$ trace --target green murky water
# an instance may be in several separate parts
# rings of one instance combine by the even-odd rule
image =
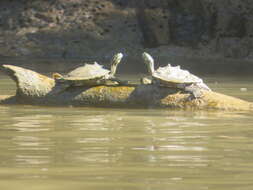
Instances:
[[[194,112],[146,109],[114,109],[92,108],[47,107],[25,106],[0,106],[0,189],[7,190],[11,189],[28,190],[67,190],[71,189],[80,190],[86,189],[93,190],[220,190],[253,190],[253,112]],[[253,102],[253,78],[241,77],[210,77],[206,79],[211,87],[220,92],[239,97]],[[13,94],[16,86],[6,77],[0,76],[0,94]]]

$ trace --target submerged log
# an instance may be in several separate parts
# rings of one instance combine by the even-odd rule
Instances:
[[[79,87],[70,87],[61,92],[59,92],[58,86],[53,79],[30,70],[15,66],[9,65],[3,65],[1,69],[4,72],[16,82],[17,87],[16,96],[5,98],[0,98],[0,104],[21,104],[44,105],[64,105],[83,106],[116,107],[155,107],[189,109],[209,109],[232,110],[252,110],[253,104],[249,102],[233,97],[210,91],[203,91],[203,97],[192,100],[189,99],[190,94],[173,88],[161,87],[154,85],[137,85],[117,86],[113,85],[109,86]]]

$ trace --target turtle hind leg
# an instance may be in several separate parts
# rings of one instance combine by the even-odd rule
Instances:
[[[201,98],[203,95],[202,90],[197,86],[193,84],[192,85],[186,86],[184,89],[185,91],[190,93],[190,96],[188,98],[189,101],[199,98]]]
[[[59,94],[63,92],[69,87],[72,86],[70,84],[60,83],[61,82],[57,83],[56,84],[52,89],[50,93],[51,95],[55,95]]]

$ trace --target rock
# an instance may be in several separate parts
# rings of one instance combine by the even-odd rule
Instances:
[[[157,7],[153,6],[149,8],[142,8],[145,6],[141,5],[143,6],[138,9],[138,11],[140,26],[141,27],[144,40],[144,46],[149,47],[156,47],[162,45],[170,44],[171,43],[169,22],[170,14],[168,10],[160,8],[155,8]]]
[[[36,13],[35,16],[36,17],[43,20],[48,23],[52,23],[56,21],[56,18],[51,15],[52,14],[44,13]]]
[[[39,29],[35,27],[26,27],[28,28],[23,28],[19,30],[16,34],[18,36],[24,37],[23,36],[25,35],[31,33],[29,34],[36,33]]]
[[[27,98],[36,99],[40,99],[40,98],[45,96],[50,92],[54,85],[54,80],[43,75],[42,75],[30,70],[24,69],[20,67],[9,65],[3,65],[1,68],[2,72],[3,71],[11,77],[16,83],[17,87],[16,96],[20,97],[25,100]]]
[[[112,107],[156,107],[172,109],[185,109],[206,110],[210,109],[223,110],[252,110],[252,103],[211,91],[203,91],[203,97],[192,100],[188,99],[191,94],[181,92],[176,89],[151,85],[112,86],[77,87],[71,87],[60,93],[54,93],[57,88],[57,84],[55,84],[54,80],[50,78],[30,70],[15,66],[7,65],[2,65],[1,70],[11,77],[17,83],[17,91],[14,97],[0,99],[0,104],[14,104],[12,103],[20,104],[43,105],[87,106]]]
[[[220,52],[222,52],[225,57],[232,58],[241,58],[246,57],[250,54],[251,44],[250,39],[244,38],[246,39],[228,37],[225,37],[218,40],[217,44],[218,42],[217,46]]]
[[[215,55],[232,58],[248,58],[252,59],[253,16],[253,1],[231,0],[150,0],[130,0],[126,1],[118,0],[106,0],[102,1],[92,0],[87,1],[77,0],[73,1],[65,0],[49,2],[50,1],[32,1],[28,3],[24,0],[0,1],[0,34],[5,34],[5,42],[10,45],[1,47],[1,52],[5,52],[8,55],[19,55],[43,57],[61,57],[63,53],[63,49],[67,51],[65,58],[87,58],[95,55],[102,59],[108,52],[112,52],[123,48],[134,57],[135,53],[146,48],[158,48],[165,46],[174,49],[181,47],[187,49],[185,56],[194,55],[196,57],[203,54],[208,50],[212,50],[212,54],[204,54],[211,58]],[[15,47],[16,44],[21,44],[21,48],[26,48],[32,53],[26,54],[16,48],[10,51],[9,47]],[[26,45],[36,40],[36,47],[26,47]],[[75,38],[77,37],[81,39],[76,44]],[[57,41],[61,41],[61,45],[55,45]],[[223,46],[232,44],[232,46],[227,46],[224,51]],[[26,40],[21,40],[24,36]]]

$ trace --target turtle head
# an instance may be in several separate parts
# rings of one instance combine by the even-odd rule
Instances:
[[[115,75],[117,68],[118,64],[120,63],[122,58],[123,58],[123,54],[121,53],[116,53],[118,54],[114,55],[111,61],[111,70],[110,75],[113,77]]]
[[[142,55],[144,62],[147,66],[149,74],[151,74],[151,76],[154,72],[154,60],[151,55],[147,54],[149,53],[144,52]]]
[[[58,80],[56,79],[60,79],[64,77],[60,74],[58,73],[53,73],[52,76],[52,78]]]

